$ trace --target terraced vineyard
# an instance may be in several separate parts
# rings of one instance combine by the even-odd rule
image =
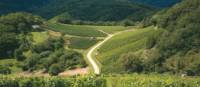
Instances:
[[[93,37],[90,38],[89,36],[89,38],[85,37],[67,37],[67,40],[69,40],[69,48],[76,49],[87,49],[91,47],[99,41],[102,39],[91,38]]]
[[[58,24],[54,23],[54,24],[51,23],[47,25],[52,29],[52,30],[65,33],[66,34],[78,36],[91,37],[102,37],[106,36],[106,34],[97,30],[94,29],[90,27],[84,26],[78,26],[70,25],[62,24]]]
[[[159,30],[155,30],[154,27],[150,27],[146,29],[137,29],[133,31],[130,31],[119,34],[115,36],[108,41],[99,48],[98,53],[99,51],[98,55],[96,55],[98,60],[102,65],[102,72],[106,73],[113,72],[122,72],[124,71],[122,67],[120,65],[121,61],[119,59],[122,54],[132,52],[138,52],[144,50],[146,48],[146,44],[147,38],[153,35],[159,34],[162,30],[158,29]]]
[[[200,85],[200,80],[199,78],[191,77],[186,77],[182,78],[178,76],[162,75],[145,75],[132,74],[128,75],[110,75],[97,77],[93,76],[89,76],[79,77],[80,76],[64,78],[60,77],[50,77],[52,78],[46,77],[26,77],[22,78],[14,76],[0,76],[0,87],[28,87],[26,86],[33,87],[199,87]]]
[[[65,37],[67,41],[68,39],[68,44],[69,46],[67,47],[74,49],[87,49],[89,48],[107,36],[107,34],[112,34],[116,32],[123,31],[131,28],[133,27],[116,26],[101,26],[85,25],[70,25],[66,24],[52,23],[48,23],[48,29],[66,34]]]

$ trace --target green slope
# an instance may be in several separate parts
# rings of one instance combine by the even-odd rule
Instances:
[[[136,29],[135,31],[129,32],[125,32],[113,37],[114,38],[112,38],[104,44],[102,46],[98,51],[99,53],[97,56],[97,58],[100,62],[102,65],[102,72],[105,73],[115,73],[126,72],[126,70],[124,70],[122,65],[121,64],[120,58],[124,53],[135,52],[143,50],[146,48],[146,42],[148,38],[149,37],[153,35],[159,34],[162,30],[154,30],[154,27],[150,27],[146,29]]]

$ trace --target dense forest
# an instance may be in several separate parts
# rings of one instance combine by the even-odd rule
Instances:
[[[156,11],[159,6],[153,6],[153,5],[158,3],[163,5],[163,7],[166,7],[174,4],[178,1],[164,1],[152,3],[148,3],[153,1],[149,0],[147,0],[144,2],[139,0],[135,1],[121,0],[75,0],[33,0],[29,1],[25,0],[18,0],[14,1],[10,0],[1,0],[0,2],[0,6],[2,9],[0,12],[0,14],[6,14],[11,12],[24,11],[39,15],[45,18],[49,19],[54,17],[55,16],[59,15],[63,15],[62,18],[66,19],[75,20],[80,21],[78,20],[89,21],[112,21],[131,20],[135,22],[143,20],[142,19],[152,15]]]

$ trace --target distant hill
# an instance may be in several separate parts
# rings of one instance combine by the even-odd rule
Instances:
[[[129,1],[141,3],[155,7],[162,8],[170,7],[171,6],[183,0],[131,0]]]
[[[5,14],[13,12],[22,11],[24,11],[40,15],[48,19],[58,15],[60,15],[64,13],[69,13],[69,14],[72,19],[90,21],[118,21],[126,19],[130,19],[135,21],[139,21],[143,19],[145,17],[152,15],[156,10],[157,6],[156,8],[150,7],[154,4],[161,5],[161,4],[154,1],[156,3],[149,3],[149,1],[145,0],[145,5],[137,0],[132,2],[125,0],[27,0],[0,0],[0,5],[1,9],[0,14]],[[176,3],[169,0],[161,3],[164,5],[168,5],[167,6],[172,3]]]
[[[0,1],[0,5],[1,11],[0,9],[0,14],[5,14],[13,12],[22,11],[26,11],[30,12],[34,9],[39,9],[40,6],[45,5],[45,3],[49,0],[2,0]]]
[[[132,20],[135,21],[139,21],[146,17],[150,16],[157,11],[157,8],[163,8],[168,7],[180,1],[181,0],[159,0],[155,1],[149,0],[131,0],[131,2],[127,0],[27,0],[1,0],[0,3],[0,7],[1,9],[0,14],[5,14],[13,12],[23,11],[33,13],[41,16],[48,19],[52,18],[55,16],[66,14],[66,13],[70,15],[70,19],[76,20],[93,21],[120,21],[126,19]]]

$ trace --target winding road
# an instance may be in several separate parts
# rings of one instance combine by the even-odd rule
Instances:
[[[98,43],[89,50],[87,54],[87,57],[94,70],[94,73],[98,75],[100,74],[100,69],[96,62],[95,61],[92,57],[92,55],[96,48],[97,49],[98,48],[103,44],[114,36],[119,34],[123,32],[131,31],[134,29],[129,29],[131,30],[126,30],[118,32],[114,34],[108,34],[108,36],[102,41]]]

